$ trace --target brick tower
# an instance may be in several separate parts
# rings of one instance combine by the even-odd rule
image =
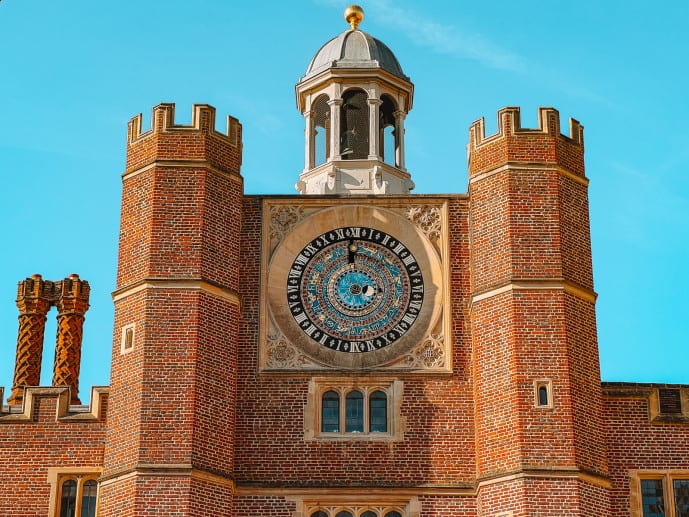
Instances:
[[[190,127],[174,124],[174,105],[165,104],[154,107],[151,130],[141,134],[141,116],[134,118],[129,125],[126,168],[124,174],[117,288],[114,294],[115,318],[110,405],[99,506],[99,516],[206,516],[229,515],[233,499],[233,434],[235,415],[236,348],[240,306],[237,288],[243,182],[240,174],[241,152],[241,125],[229,117],[227,135],[216,132],[214,108],[195,104]]]
[[[601,389],[595,323],[595,294],[593,289],[586,179],[583,158],[583,128],[572,119],[569,138],[560,134],[558,111],[541,107],[538,129],[522,129],[517,108],[505,108],[498,113],[498,134],[486,138],[482,119],[471,126],[469,149],[469,177],[472,278],[471,314],[476,408],[476,435],[479,515],[544,516],[583,515],[608,515],[608,471],[601,411]]]

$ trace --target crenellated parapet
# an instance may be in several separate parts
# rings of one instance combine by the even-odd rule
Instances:
[[[104,421],[106,414],[109,388],[101,386],[92,386],[90,405],[76,406],[71,403],[70,386],[54,386],[52,387],[27,387],[22,389],[23,393],[21,405],[0,406],[0,425],[30,422],[89,422]],[[3,396],[3,388],[0,386],[0,401]]]
[[[204,162],[224,172],[239,175],[242,157],[242,126],[236,118],[228,116],[226,133],[219,132],[215,129],[216,111],[213,106],[202,104],[193,104],[191,125],[175,124],[175,105],[171,103],[162,103],[152,109],[152,128],[142,133],[142,114],[137,115],[128,124],[126,175],[148,165],[170,161],[178,164],[185,161],[192,163],[197,162]]]
[[[474,122],[470,128],[468,151],[469,171],[470,177],[476,176],[506,164],[531,163],[552,164],[563,168],[574,175],[584,178],[584,150],[583,127],[576,119],[570,119],[570,136],[561,134],[559,113],[555,108],[541,107],[538,112],[538,128],[523,128],[520,122],[520,107],[507,107],[498,111],[497,133],[486,137],[484,119],[482,118]]]

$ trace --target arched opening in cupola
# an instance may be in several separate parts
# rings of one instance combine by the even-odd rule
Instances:
[[[369,154],[369,109],[366,92],[359,89],[352,89],[345,92],[342,98],[340,129],[340,154],[342,158],[346,160],[357,159],[367,159]]]
[[[331,132],[330,116],[329,97],[324,94],[316,98],[313,107],[313,129],[312,144],[314,151],[314,155],[315,167],[324,163],[330,158],[330,130]]]
[[[384,162],[397,167],[399,164],[397,159],[399,144],[395,121],[395,112],[397,108],[396,104],[390,96],[384,94],[380,97],[382,102],[379,109],[380,155]]]

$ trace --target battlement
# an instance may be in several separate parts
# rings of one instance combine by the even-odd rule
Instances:
[[[204,104],[194,104],[192,108],[192,120],[190,125],[175,124],[175,103],[163,103],[152,108],[151,129],[142,133],[142,114],[133,117],[128,124],[127,145],[127,172],[145,165],[155,160],[172,160],[177,162],[187,160],[208,160],[215,166],[238,174],[241,165],[242,127],[237,118],[228,115],[226,132],[222,133],[215,130],[216,111],[214,107]]]
[[[561,134],[559,113],[555,108],[541,107],[538,111],[538,128],[522,128],[519,107],[506,107],[497,112],[497,132],[486,137],[484,117],[471,124],[469,137],[468,156],[470,175],[481,173],[509,162],[548,163],[560,165],[576,175],[584,177],[583,155],[584,151],[583,125],[571,117],[569,136]]]
[[[27,422],[55,421],[64,422],[90,422],[103,421],[105,417],[109,388],[96,386],[91,388],[91,401],[88,406],[71,404],[72,397],[68,386],[54,386],[50,387],[27,387],[23,388],[22,404],[17,406],[7,405],[0,405],[0,425]],[[0,400],[3,400],[4,389],[0,386]]]
[[[142,117],[141,113],[131,119],[128,125],[128,144],[132,144],[139,140],[157,133],[168,131],[201,131],[207,134],[213,134],[226,140],[228,144],[235,146],[241,145],[241,125],[237,119],[228,114],[226,133],[221,133],[215,130],[216,111],[214,107],[206,104],[193,104],[192,109],[192,120],[191,125],[175,124],[175,103],[162,103],[152,108],[152,128],[142,133]]]

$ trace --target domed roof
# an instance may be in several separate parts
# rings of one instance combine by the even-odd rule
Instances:
[[[311,61],[302,80],[306,79],[330,68],[342,68],[381,69],[409,82],[409,77],[404,74],[398,60],[393,53],[384,43],[368,34],[358,30],[348,30],[324,44]]]

